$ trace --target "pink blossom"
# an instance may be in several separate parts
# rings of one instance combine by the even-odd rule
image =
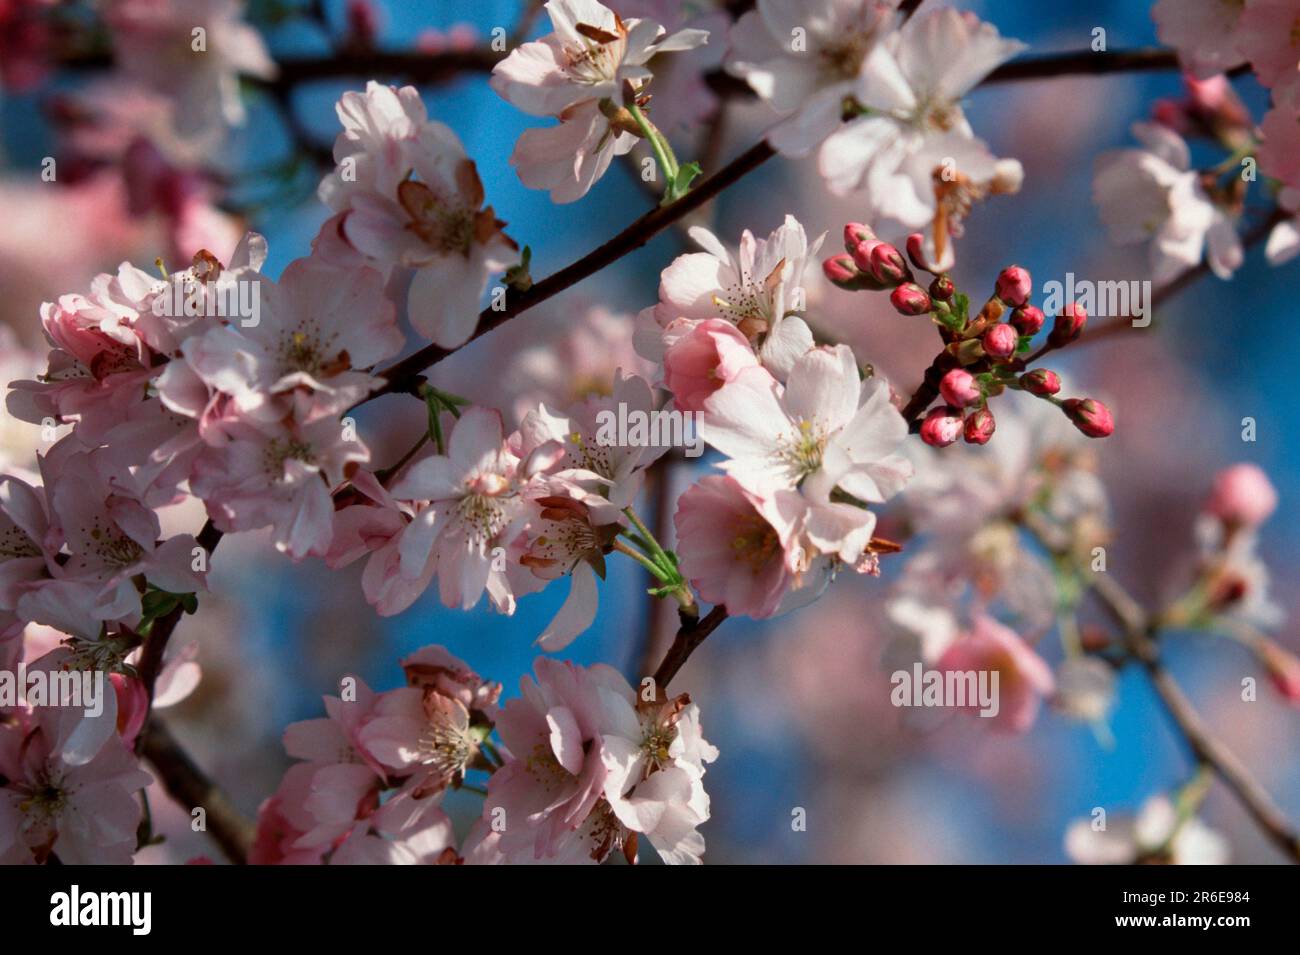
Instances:
[[[1243,4],[1234,32],[1235,47],[1243,60],[1249,60],[1252,69],[1263,85],[1279,90],[1283,88],[1296,89],[1300,76],[1300,12],[1291,0],[1249,0]]]
[[[455,133],[447,125],[429,119],[415,87],[394,88],[371,81],[364,93],[344,92],[336,108],[344,129],[335,140],[334,155],[338,166],[319,186],[320,199],[344,218],[327,224],[385,276],[396,265],[417,268],[410,292],[411,321],[422,335],[446,347],[460,346],[473,334],[480,300],[491,274],[503,270],[512,260],[515,247],[488,205],[477,170]]]
[[[747,490],[732,477],[711,474],[694,483],[679,499],[674,519],[679,547],[682,573],[706,602],[726,605],[729,614],[763,618],[778,614],[788,593],[801,586],[802,558],[783,540],[779,527],[785,526],[775,504]]]
[[[486,589],[498,611],[513,613],[516,586],[499,556],[522,529],[525,514],[521,489],[528,476],[525,463],[504,442],[500,414],[487,409],[472,407],[464,411],[449,436],[446,455],[435,455],[416,461],[397,479],[391,490],[392,498],[414,504],[414,520],[403,532],[400,544],[400,573],[409,580],[422,577],[433,560],[444,605],[468,609],[476,604]]]
[[[698,711],[683,698],[639,711],[633,690],[617,672],[603,664],[584,668],[543,658],[534,663],[536,679],[521,679],[521,697],[508,701],[496,726],[512,758],[489,779],[483,821],[504,820],[504,826],[478,831],[474,855],[482,861],[529,862],[600,862],[618,849],[634,860],[636,836],[643,833],[669,863],[698,862],[704,844],[695,828],[708,818],[708,798],[703,789],[704,764],[716,758],[716,750],[699,735]]]
[[[1245,62],[1247,58],[1241,48],[1241,23],[1244,4],[1221,0],[1158,0],[1151,12],[1161,42],[1177,49],[1181,60],[1198,77],[1203,79],[1228,70]]]
[[[707,42],[707,32],[690,28],[667,36],[662,26],[650,20],[623,20],[596,0],[550,0],[545,4],[554,32],[539,40],[520,45],[494,68],[490,85],[499,95],[523,111],[536,116],[557,116],[579,102],[609,100],[623,106],[623,86],[627,80],[640,85],[652,76],[645,65],[656,53],[691,49]]]
[[[1232,217],[1213,203],[1202,187],[1196,170],[1190,169],[1190,154],[1186,142],[1173,131],[1155,124],[1135,123],[1131,130],[1145,148],[1113,151],[1098,157],[1093,184],[1093,198],[1115,244],[1128,244],[1151,240],[1150,257],[1153,281],[1166,282],[1205,259],[1214,273],[1221,278],[1229,278],[1245,256]]]
[[[728,382],[734,379],[741,369],[758,365],[748,339],[731,323],[720,319],[708,319],[697,325],[667,348],[664,355],[664,385],[673,393],[675,406],[684,411],[700,411],[707,398]]]
[[[864,502],[880,503],[897,492],[911,475],[911,466],[898,452],[908,433],[906,424],[891,403],[888,386],[878,378],[861,381],[855,358],[848,346],[814,349],[797,361],[784,388],[762,368],[746,369],[707,400],[700,429],[704,439],[730,457],[721,467],[752,490],[770,486],[828,491],[836,486]]]
[[[818,166],[832,191],[842,195],[864,188],[876,213],[916,229],[934,218],[939,201],[931,174],[937,165],[982,188],[1008,173],[973,134],[959,102],[988,73],[1026,47],[1020,42],[1002,38],[995,27],[968,13],[942,8],[914,18],[871,50],[864,59],[856,97],[867,114],[851,120],[832,133],[821,149]]]
[[[998,712],[992,718],[996,725],[1013,732],[1025,732],[1032,726],[1037,714],[1041,699],[1054,691],[1055,683],[1051,669],[1017,634],[991,618],[982,615],[975,618],[973,629],[958,638],[935,664],[942,671],[995,671],[999,678],[996,693]]]
[[[137,792],[152,781],[149,774],[140,769],[137,759],[113,733],[91,757],[71,764],[65,756],[65,747],[85,717],[79,709],[39,707],[19,719],[16,724],[0,727],[0,838],[0,862],[7,864],[44,863],[53,855],[66,864],[128,864],[135,851],[140,810]]]
[[[176,98],[178,130],[184,135],[201,136],[217,126],[242,124],[245,114],[238,85],[241,74],[269,80],[277,71],[257,31],[241,19],[244,4],[238,0],[108,0],[104,15],[112,37],[116,63],[132,78]],[[203,28],[203,48],[195,48],[194,29]]]
[[[779,380],[784,381],[795,361],[813,346],[812,334],[805,321],[790,312],[801,312],[805,306],[804,273],[821,248],[824,234],[809,242],[800,222],[787,214],[782,225],[765,239],[756,238],[749,230],[743,231],[738,251],[732,253],[711,231],[693,226],[689,235],[706,251],[678,256],[661,275],[658,304],[640,314],[635,342],[638,352],[654,362],[662,361],[665,350],[699,321],[721,317],[736,325],[753,344],[760,360]]]
[[[285,394],[303,388],[320,397],[310,416],[336,415],[364,397],[372,387],[373,377],[356,369],[367,368],[395,355],[405,342],[396,324],[393,304],[384,298],[382,276],[373,269],[343,270],[327,267],[309,258],[290,263],[278,282],[260,281],[258,316],[231,322],[185,340],[182,351],[191,369],[215,391],[230,395],[239,415],[273,421],[285,416]]]
[[[550,580],[566,574],[571,578],[569,595],[557,614],[538,638],[536,643],[548,652],[562,649],[593,623],[598,606],[598,589],[596,578],[605,576],[605,552],[623,526],[621,516],[607,509],[597,513],[582,500],[566,495],[574,487],[558,479],[542,485],[544,491],[558,490],[564,492],[536,497],[533,502],[541,510],[529,523],[524,554],[519,560],[540,579]],[[599,514],[604,523],[596,523]]]
[[[351,483],[358,495],[335,513],[333,531],[325,562],[332,569],[341,568],[364,556],[368,558],[361,580],[364,596],[380,616],[392,616],[408,608],[427,588],[432,580],[437,565],[429,561],[422,573],[414,577],[404,576],[401,571],[401,535],[416,514],[414,508],[396,501],[369,471],[362,469],[352,474]]]
[[[646,64],[655,54],[694,49],[706,43],[707,31],[686,28],[668,36],[660,25],[648,19],[623,20],[596,0],[551,0],[545,6],[555,31],[538,41],[522,44],[494,67],[490,85],[503,98],[530,115],[558,117],[557,127],[527,130],[519,139],[510,159],[529,188],[546,188],[556,203],[572,202],[586,194],[615,156],[629,152],[637,139],[627,128],[631,115],[617,124],[610,118],[624,103],[625,88],[639,89],[652,78]]]
[[[1240,463],[1224,469],[1216,475],[1212,492],[1205,509],[1227,524],[1248,528],[1253,528],[1263,524],[1276,508],[1278,499],[1276,490],[1264,471],[1254,464]]]
[[[510,155],[510,163],[516,170],[522,183],[529,188],[548,190],[553,202],[561,205],[581,199],[603,175],[614,158],[629,153],[637,141],[634,135],[613,125],[595,101],[584,101],[567,108],[556,117],[561,121],[556,126],[524,130]]]
[[[869,53],[889,31],[897,2],[815,0],[801,5],[772,0],[758,0],[757,9],[744,13],[730,33],[726,69],[743,80],[784,119],[767,135],[771,144],[785,155],[805,156],[839,126],[845,98],[865,94],[864,62]],[[791,38],[802,37],[805,42],[797,48]]]
[[[656,405],[654,392],[645,380],[635,375],[625,375],[620,371],[615,372],[612,394],[587,398],[560,415],[544,406],[528,414],[519,428],[520,453],[549,468],[549,480],[565,482],[568,494],[579,499],[593,511],[592,523],[602,525],[621,520],[619,513],[634,502],[643,482],[646,469],[668,449],[656,439],[664,436],[647,434],[644,441],[621,440],[616,426],[620,418],[648,420]]]
[[[196,461],[191,486],[194,494],[204,500],[212,521],[223,531],[244,531],[270,526],[276,548],[295,558],[327,554],[332,537],[333,507],[329,492],[340,484],[356,466],[369,460],[369,450],[353,432],[353,426],[327,417],[304,423],[297,416],[310,409],[310,398],[298,395],[293,401],[293,414],[282,422],[252,423],[244,420],[231,425],[229,442],[206,449]]]

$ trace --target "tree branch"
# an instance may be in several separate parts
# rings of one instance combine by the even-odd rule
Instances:
[[[157,769],[160,781],[170,796],[180,805],[191,812],[196,808],[203,808],[207,831],[232,863],[245,864],[255,836],[254,824],[245,819],[222,790],[197,766],[183,749],[162,720],[153,715],[143,735],[142,755]]]
[[[643,246],[670,225],[706,203],[748,173],[776,154],[766,141],[760,141],[670,206],[657,207],[642,216],[613,238],[568,266],[536,283],[527,291],[507,295],[505,308],[499,311],[489,307],[480,312],[477,328],[469,341],[476,340],[517,315],[551,298]],[[391,392],[409,392],[418,384],[421,372],[457,351],[430,344],[379,373],[386,383],[357,404]]]
[[[728,616],[725,606],[719,604],[711,609],[705,617],[699,618],[685,616],[672,644],[653,675],[656,687],[662,690],[667,686],[696,649]]]
[[[1294,861],[1300,862],[1300,835],[1238,757],[1215,737],[1177,683],[1161,663],[1156,638],[1159,626],[1158,619],[1147,613],[1121,586],[1105,573],[1094,574],[1092,590],[1122,629],[1130,653],[1146,670],[1167,713],[1186,741],[1197,760],[1211,769],[1234,795],[1268,838]]]

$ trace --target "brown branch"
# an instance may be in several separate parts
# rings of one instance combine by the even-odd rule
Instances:
[[[1105,573],[1094,574],[1092,590],[1122,629],[1130,653],[1146,670],[1166,711],[1199,762],[1209,767],[1229,789],[1268,838],[1294,861],[1300,862],[1300,835],[1238,757],[1214,736],[1182,689],[1161,663],[1156,637],[1159,627],[1159,619],[1147,613],[1121,586]]]
[[[237,864],[245,864],[255,836],[254,826],[241,814],[228,797],[193,761],[180,745],[164,722],[154,715],[143,735],[142,754],[158,772],[160,782],[171,797],[189,812],[201,807],[204,811],[206,829],[230,861]]]
[[[726,609],[723,605],[716,605],[704,618],[699,618],[683,615],[682,623],[669,649],[653,675],[656,687],[661,690],[665,689],[694,651],[728,617]]]
[[[775,152],[765,141],[761,141],[669,206],[656,207],[639,218],[613,238],[568,266],[536,283],[527,291],[507,294],[505,308],[498,311],[490,307],[480,312],[477,328],[469,341],[478,339],[517,315],[551,298],[641,247],[673,223],[700,207],[755,168],[774,156]],[[457,351],[430,344],[381,372],[385,383],[360,403],[390,392],[408,392],[418,385],[421,372]]]
[[[1191,702],[1161,663],[1157,639],[1162,617],[1148,613],[1108,572],[1093,572],[1087,579],[1092,593],[1119,626],[1130,656],[1141,664],[1150,678],[1165,709],[1199,763],[1211,769],[1229,789],[1268,838],[1294,861],[1300,862],[1300,835],[1241,761],[1213,735]],[[1022,516],[1021,525],[1050,552],[1057,557],[1071,558],[1069,542],[1057,529],[1030,516]]]

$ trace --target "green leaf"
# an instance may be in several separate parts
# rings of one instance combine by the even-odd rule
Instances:
[[[688,193],[692,182],[703,173],[697,162],[689,162],[679,167],[676,174],[668,184],[662,204],[666,205],[670,204]]]
[[[520,292],[526,292],[532,287],[533,281],[530,274],[531,248],[526,245],[521,252],[521,259],[519,263],[508,268],[505,274],[504,279],[506,286]]]

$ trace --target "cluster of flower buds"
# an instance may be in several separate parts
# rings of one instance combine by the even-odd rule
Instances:
[[[1032,339],[1048,324],[1045,314],[1030,302],[1033,287],[1030,273],[1020,266],[1010,265],[998,274],[994,291],[977,314],[971,317],[969,297],[957,290],[950,276],[927,266],[922,233],[908,236],[906,259],[895,246],[878,239],[866,225],[850,222],[844,229],[845,254],[831,256],[822,265],[828,280],[844,290],[890,290],[890,302],[901,315],[929,315],[938,327],[946,345],[928,376],[937,380],[937,393],[946,404],[931,409],[920,424],[920,435],[927,444],[941,448],[961,438],[972,444],[987,444],[997,425],[987,400],[1007,389],[1020,390],[1056,404],[1082,433],[1093,438],[1106,437],[1115,430],[1109,408],[1094,398],[1057,398],[1062,382],[1056,373],[1046,368],[1027,369],[1036,358],[1078,340],[1087,322],[1086,310],[1071,302],[1055,318],[1044,345],[1032,352]],[[934,276],[927,289],[919,284],[911,267]]]

